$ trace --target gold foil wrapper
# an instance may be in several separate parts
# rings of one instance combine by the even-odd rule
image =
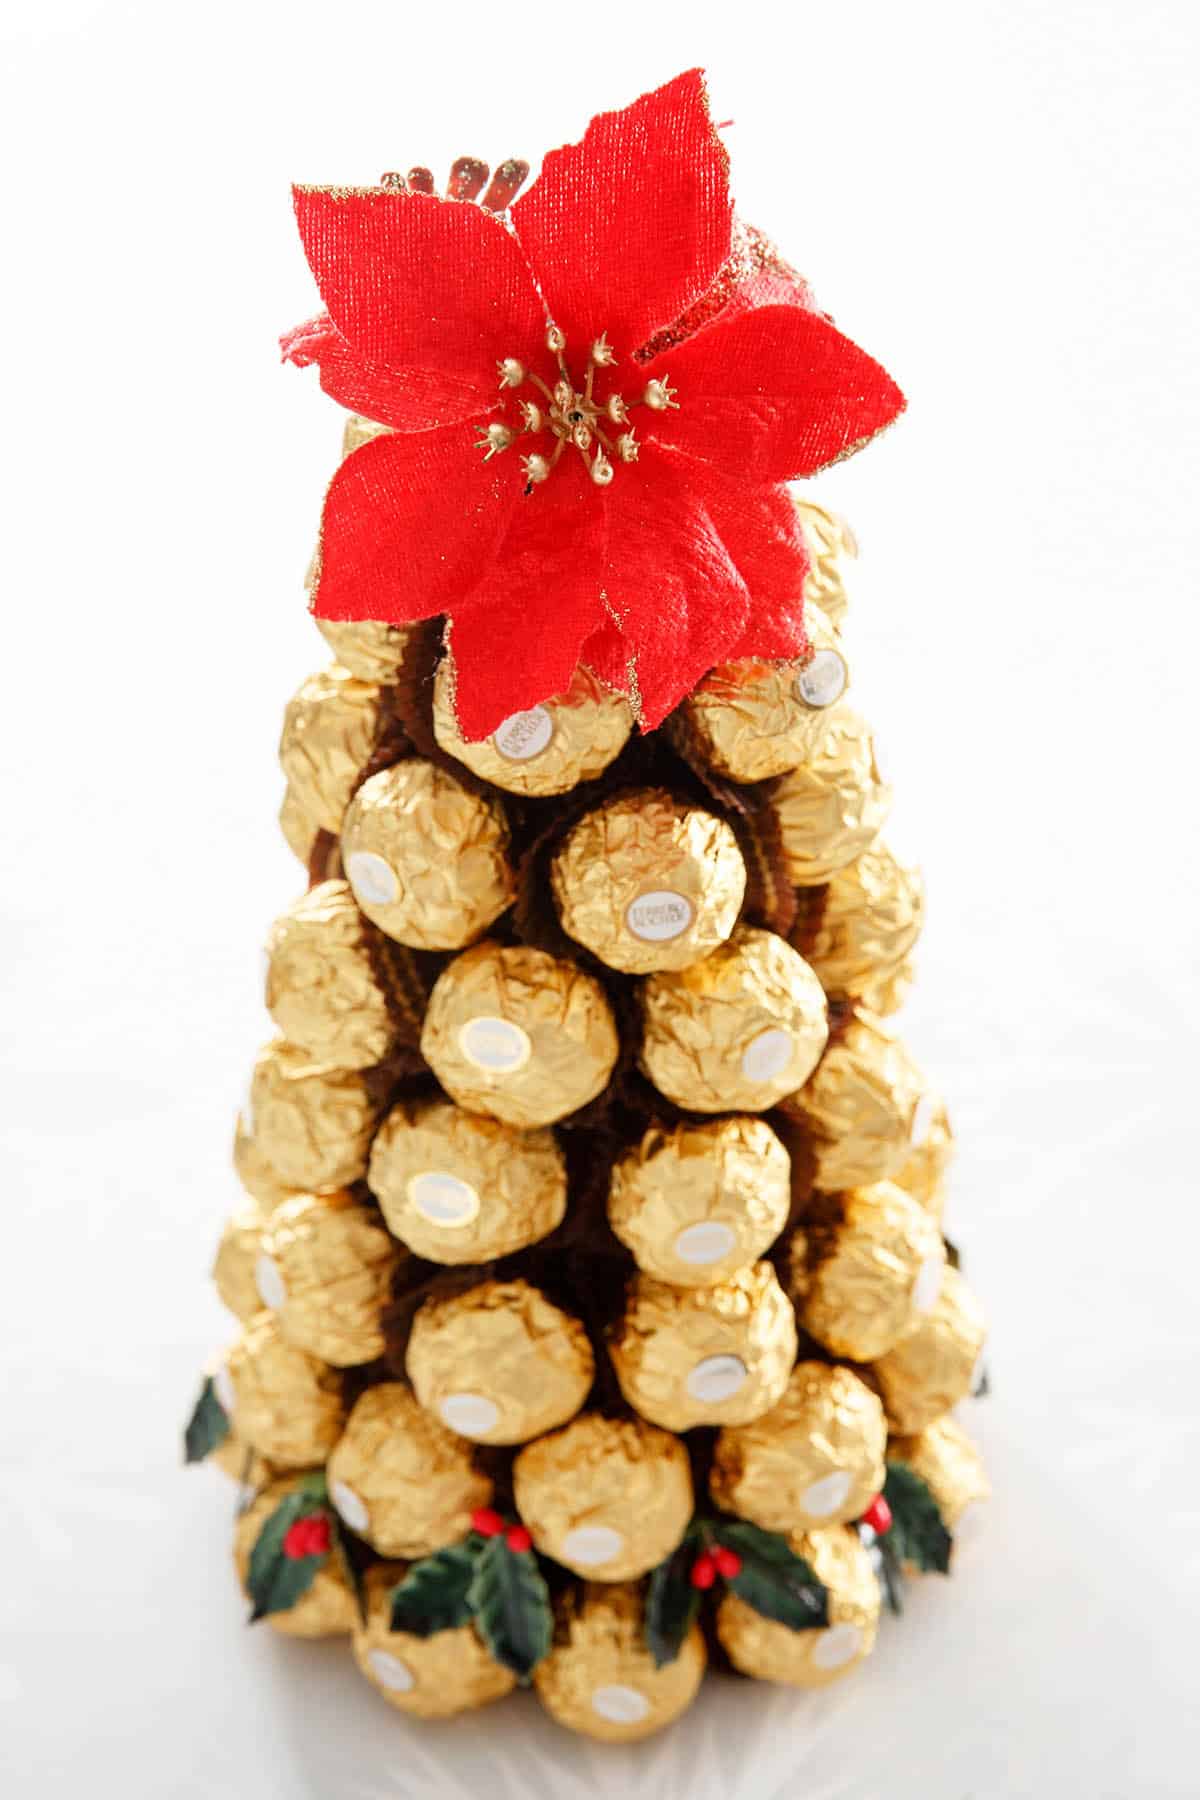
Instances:
[[[826,1001],[818,979],[803,959],[784,940],[767,931],[739,925],[730,938],[703,962],[681,971],[660,973],[647,979],[639,991],[645,1028],[639,1061],[644,1072],[662,1094],[683,1108],[706,1113],[765,1110],[801,1086],[816,1067],[828,1038]]]
[[[790,1207],[790,1157],[770,1127],[760,1118],[735,1116],[699,1125],[654,1126],[616,1163],[611,1180],[607,1214],[614,1233],[628,1246],[642,1270],[678,1286],[712,1286],[760,1258],[784,1227]]]
[[[883,1487],[885,1471],[886,1424],[880,1399],[849,1369],[808,1361],[797,1364],[777,1405],[752,1424],[723,1428],[717,1440],[709,1488],[717,1506],[773,1532],[821,1528],[858,1518]]]
[[[819,928],[804,952],[828,994],[853,998],[883,1017],[898,1009],[911,979],[910,955],[921,932],[924,914],[924,889],[919,869],[902,865],[882,843],[878,841],[851,864],[833,876],[826,890]]]
[[[583,1326],[523,1280],[484,1282],[460,1295],[425,1301],[414,1319],[407,1355],[407,1373],[420,1402],[449,1428],[474,1441],[492,1444],[521,1444],[569,1420],[582,1406],[594,1378],[594,1356]]]
[[[564,1727],[604,1742],[632,1742],[664,1728],[687,1709],[699,1690],[706,1664],[705,1644],[699,1627],[693,1627],[674,1660],[657,1669],[645,1642],[642,1595],[636,1585],[588,1584],[579,1592],[568,1593],[560,1606],[554,1648],[534,1671],[534,1687],[545,1709]]]
[[[427,762],[411,758],[374,775],[359,789],[346,812],[341,843],[343,866],[360,908],[386,935],[407,946],[427,950],[457,949],[477,939],[510,906],[515,888],[507,856],[510,835],[500,804],[467,791],[453,776]]]
[[[358,679],[336,664],[309,677],[287,705],[279,750],[280,762],[292,792],[291,806],[303,808],[303,814],[317,826],[337,836],[358,775],[369,759],[374,742],[378,709],[378,687]]]
[[[933,1495],[944,1523],[952,1534],[957,1533],[971,1510],[991,1497],[991,1487],[979,1450],[953,1417],[945,1416],[914,1436],[893,1438],[888,1449],[889,1459],[904,1462],[926,1483]]]
[[[245,1490],[256,1494],[279,1478],[280,1472],[276,1467],[231,1432],[220,1445],[212,1451],[206,1460]]]
[[[730,826],[707,811],[680,803],[664,791],[651,789],[626,792],[578,820],[551,862],[551,883],[563,930],[611,967],[632,975],[687,968],[727,940],[737,921],[746,888],[746,869]]]
[[[981,1306],[956,1269],[947,1266],[936,1306],[905,1339],[872,1365],[872,1373],[880,1391],[890,1426],[895,1433],[910,1436],[923,1431],[970,1394],[986,1333],[986,1323]]]
[[[330,880],[318,884],[296,900],[272,927],[267,946],[266,1005],[276,1025],[286,1039],[335,1068],[362,1069],[384,1060],[393,1036],[384,996],[376,984],[362,939],[361,916],[346,881]]]
[[[260,1203],[247,1195],[227,1220],[220,1237],[212,1270],[213,1280],[222,1303],[240,1320],[245,1321],[262,1309],[262,1303],[256,1286],[256,1269],[267,1215]]]
[[[322,1195],[298,1195],[275,1211],[264,1233],[255,1272],[260,1301],[274,1312],[285,1340],[339,1368],[374,1361],[386,1348],[381,1314],[390,1300],[393,1279],[403,1256],[375,1214],[345,1191]]]
[[[899,1187],[887,1181],[843,1193],[797,1227],[789,1243],[789,1282],[800,1325],[834,1355],[865,1363],[884,1355],[935,1308],[946,1268],[945,1249],[936,1220]]]
[[[490,1479],[475,1467],[468,1444],[423,1410],[405,1383],[387,1382],[368,1388],[354,1404],[343,1433],[326,1464],[330,1499],[345,1524],[386,1557],[422,1558],[465,1537],[469,1531],[472,1511],[489,1504],[494,1490]]]
[[[527,1446],[516,1458],[513,1472],[516,1506],[538,1549],[568,1569],[593,1580],[624,1581],[643,1575],[668,1557],[681,1541],[692,1517],[694,1500],[688,1455],[680,1440],[639,1420],[616,1420],[587,1413],[562,1429]]]
[[[769,1263],[761,1262],[710,1288],[681,1289],[641,1274],[631,1286],[625,1314],[610,1343],[611,1360],[625,1398],[644,1418],[671,1431],[685,1431],[697,1425],[741,1425],[763,1416],[781,1399],[797,1355],[797,1332],[792,1308]]]
[[[845,520],[817,505],[806,497],[792,495],[811,559],[804,585],[805,606],[816,605],[839,631],[843,628],[849,604],[845,581],[845,563],[858,556],[858,547],[853,532]]]
[[[843,1032],[830,1045],[805,1088],[787,1101],[784,1111],[802,1120],[811,1131],[816,1162],[815,1185],[825,1192],[837,1192],[891,1178],[926,1140],[937,1103],[924,1077],[890,1027],[861,1007],[855,1009]]]
[[[823,716],[821,731],[804,762],[782,776],[771,799],[791,881],[798,887],[821,885],[867,850],[884,824],[891,806],[891,790],[880,774],[870,729],[861,717],[844,704]]]
[[[693,739],[710,767],[738,783],[756,782],[785,773],[808,761],[827,731],[830,708],[842,699],[849,685],[849,667],[845,649],[832,625],[816,606],[805,606],[805,621],[811,648],[809,658],[778,662],[741,660],[721,665],[706,676],[683,705]]]
[[[233,1162],[236,1174],[247,1194],[257,1200],[268,1214],[298,1191],[295,1187],[284,1184],[263,1155],[244,1115],[239,1114],[236,1122],[233,1152]]]
[[[391,1597],[404,1572],[403,1564],[379,1564],[367,1571],[364,1584],[367,1613],[366,1624],[356,1623],[352,1641],[354,1659],[364,1676],[391,1705],[411,1716],[429,1719],[449,1717],[484,1706],[512,1692],[517,1678],[493,1659],[472,1625],[443,1630],[426,1637],[390,1630]]]
[[[875,1645],[880,1611],[880,1590],[868,1554],[851,1528],[840,1525],[789,1536],[793,1552],[805,1558],[828,1592],[829,1623],[824,1629],[796,1631],[765,1618],[732,1592],[720,1602],[716,1619],[718,1637],[735,1667],[753,1678],[807,1688],[820,1688],[842,1678],[866,1658]]]
[[[446,1091],[463,1106],[525,1129],[549,1125],[582,1107],[604,1090],[618,1057],[619,1039],[611,1010],[599,982],[573,964],[536,950],[485,942],[457,957],[440,975],[430,999],[421,1040],[421,1051]]]
[[[346,1635],[353,1629],[357,1618],[356,1601],[338,1556],[332,1553],[317,1571],[311,1586],[288,1610],[267,1614],[266,1621],[283,1635],[307,1639]],[[235,1527],[234,1559],[239,1581],[245,1591],[253,1548],[267,1519],[297,1485],[298,1478],[284,1478],[274,1483],[261,1493],[239,1517]]]
[[[448,657],[439,666],[434,688],[433,731],[440,746],[481,778],[511,793],[533,796],[559,795],[602,773],[617,756],[630,736],[634,719],[628,700],[605,687],[588,669],[578,667],[566,693],[506,718],[491,737],[474,743],[462,738],[453,705],[453,665]]]
[[[337,1371],[283,1339],[273,1313],[265,1310],[250,1320],[214,1374],[214,1388],[238,1439],[281,1468],[302,1469],[323,1463],[342,1431],[345,1415],[342,1378]]]
[[[338,1068],[279,1038],[264,1048],[256,1062],[251,1084],[249,1128],[257,1151],[287,1186],[306,1192],[331,1192],[352,1184],[365,1174],[370,1143],[375,1124],[375,1107],[361,1074]]]
[[[285,842],[307,870],[320,825],[307,808],[301,791],[287,782],[277,818]]]
[[[892,1179],[909,1193],[940,1222],[944,1213],[948,1171],[954,1158],[955,1140],[947,1110],[943,1101],[937,1099],[933,1106],[928,1133],[921,1144],[915,1148]]]
[[[411,632],[377,621],[358,621],[338,622],[317,618],[317,628],[332,651],[336,662],[359,680],[379,686],[389,686],[396,682],[400,666]]]
[[[445,1264],[479,1263],[513,1253],[544,1238],[562,1221],[568,1200],[564,1158],[550,1130],[522,1131],[446,1102],[401,1102],[387,1115],[374,1140],[367,1178],[391,1231],[418,1255]]]

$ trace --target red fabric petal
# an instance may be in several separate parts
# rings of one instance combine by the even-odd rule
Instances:
[[[640,417],[642,429],[748,483],[765,483],[807,476],[860,447],[895,418],[905,405],[903,395],[885,371],[822,316],[801,306],[772,304],[726,317],[645,366],[646,379],[668,378],[677,392],[678,410],[657,416],[652,427]]]
[[[705,290],[729,254],[731,226],[727,155],[710,118],[701,72],[694,69],[621,110],[593,118],[581,142],[548,153],[536,183],[512,208],[512,221],[537,277],[552,318],[567,335],[569,361],[603,331],[619,355],[631,354],[659,326],[676,317]]]
[[[439,377],[476,395],[472,410],[481,411],[498,397],[496,362],[508,356],[524,357],[543,340],[545,318],[527,265],[515,238],[496,217],[476,206],[397,189],[344,190],[295,188],[294,204],[305,251],[329,313],[359,359],[393,372],[416,371],[431,388]]]
[[[460,424],[437,431],[383,435],[361,446],[340,465],[327,491],[322,522],[319,576],[312,603],[316,616],[333,620],[376,620],[398,625],[442,613],[477,582],[495,556],[523,487],[520,465],[510,452],[484,465],[470,425]]]
[[[359,357],[325,312],[295,328],[280,340],[284,360],[301,367],[317,364],[321,387],[344,407],[400,431],[423,430],[475,417],[481,408],[476,384],[460,382],[424,370],[390,371]]]

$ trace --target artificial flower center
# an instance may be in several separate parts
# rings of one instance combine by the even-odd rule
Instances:
[[[581,383],[577,385],[567,366],[565,334],[553,324],[547,331],[546,346],[557,362],[558,376],[552,386],[515,356],[498,362],[499,385],[506,394],[529,388],[534,393],[518,400],[519,426],[498,419],[479,429],[478,445],[486,460],[509,449],[523,437],[542,440],[522,458],[527,494],[547,480],[565,453],[573,448],[582,458],[593,483],[602,488],[612,483],[617,463],[635,463],[640,446],[628,415],[640,404],[659,412],[678,408],[674,390],[665,378],[649,380],[635,398],[627,400],[617,388],[600,393],[609,383],[600,373],[614,366],[617,358],[604,333],[592,342]]]

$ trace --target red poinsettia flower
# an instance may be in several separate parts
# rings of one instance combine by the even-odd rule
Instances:
[[[737,656],[789,656],[805,649],[801,592],[806,554],[784,481],[806,476],[857,448],[896,416],[904,400],[887,374],[815,309],[805,284],[767,268],[731,283],[732,214],[725,151],[709,116],[701,72],[692,70],[623,110],[593,119],[581,143],[550,153],[534,186],[502,216],[460,200],[393,186],[362,190],[297,188],[294,202],[305,250],[328,311],[283,340],[288,359],[320,365],[322,386],[343,404],[390,428],[344,461],[326,494],[314,611],[323,619],[407,622],[447,614],[461,726],[469,738],[486,736],[507,716],[565,690],[580,660],[634,698],[643,727],[653,728],[714,664]]]

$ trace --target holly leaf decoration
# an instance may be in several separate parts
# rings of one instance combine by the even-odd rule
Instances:
[[[785,1538],[742,1520],[721,1519],[714,1536],[717,1542],[735,1551],[742,1560],[741,1570],[727,1582],[731,1590],[762,1616],[795,1630],[821,1629],[828,1625],[828,1593],[807,1562],[795,1554]]]
[[[393,1592],[390,1624],[393,1631],[403,1631],[422,1638],[443,1630],[457,1628],[470,1622],[474,1612],[469,1598],[476,1571],[477,1555],[468,1545],[457,1545],[442,1550],[413,1564]]]
[[[476,1627],[494,1658],[514,1673],[523,1684],[550,1649],[553,1632],[553,1618],[548,1588],[532,1553],[511,1551],[502,1535],[487,1540],[478,1558],[468,1598]]]
[[[693,1526],[672,1554],[654,1569],[650,1578],[645,1607],[645,1638],[656,1667],[661,1667],[675,1660],[699,1613],[702,1594],[691,1584],[691,1572],[696,1556],[700,1530]]]
[[[190,1465],[204,1460],[227,1439],[230,1432],[230,1421],[217,1396],[213,1380],[208,1376],[204,1381],[194,1408],[185,1429],[184,1439],[186,1463]]]
[[[320,1475],[308,1478],[285,1497],[264,1522],[251,1553],[246,1584],[252,1607],[250,1623],[272,1614],[289,1610],[311,1587],[318,1571],[329,1560],[330,1547],[312,1554],[298,1555],[287,1553],[284,1543],[293,1524],[316,1515],[328,1520],[328,1542],[331,1547],[337,1526],[326,1504],[325,1479]]]
[[[946,1574],[949,1570],[953,1540],[943,1521],[934,1496],[927,1483],[907,1464],[897,1461],[887,1463],[884,1494],[892,1513],[892,1525],[888,1535],[889,1547],[901,1563],[910,1563],[919,1570]]]
[[[902,1567],[892,1540],[892,1535],[890,1531],[872,1547],[878,1551],[877,1571],[885,1600],[890,1611],[898,1617],[904,1612],[903,1597],[904,1584]]]

